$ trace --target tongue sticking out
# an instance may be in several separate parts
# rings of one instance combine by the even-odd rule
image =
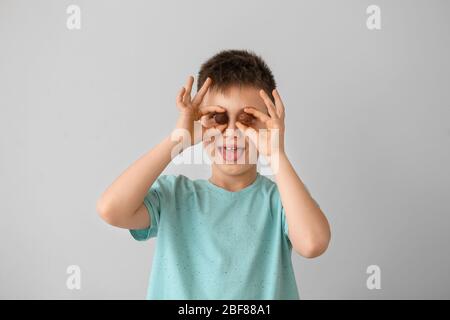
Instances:
[[[237,159],[239,159],[242,154],[244,149],[242,148],[231,148],[219,147],[219,150],[221,154],[223,159],[226,161],[237,161]]]

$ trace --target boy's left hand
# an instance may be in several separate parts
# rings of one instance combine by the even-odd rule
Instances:
[[[278,92],[275,88],[272,92],[275,101],[275,105],[264,90],[260,90],[259,93],[265,104],[269,113],[268,115],[252,107],[248,107],[244,108],[244,112],[248,113],[260,120],[265,126],[267,130],[256,130],[256,129],[245,125],[238,121],[235,124],[254,144],[259,152],[266,157],[270,163],[271,157],[284,153],[284,135],[285,127],[284,123],[285,113],[285,107]]]

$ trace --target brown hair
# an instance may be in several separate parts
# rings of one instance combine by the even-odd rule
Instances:
[[[213,56],[202,64],[198,74],[197,87],[197,92],[209,76],[213,80],[210,89],[223,92],[233,85],[244,86],[251,86],[260,89],[264,89],[269,96],[273,101],[272,90],[276,88],[276,83],[271,70],[261,57],[253,52],[246,50],[223,50]]]

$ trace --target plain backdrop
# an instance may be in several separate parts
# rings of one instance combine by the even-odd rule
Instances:
[[[222,49],[248,49],[260,54],[272,68],[286,108],[286,144],[289,158],[330,221],[332,229],[332,241],[327,252],[317,259],[309,260],[292,254],[301,299],[450,298],[450,207],[449,194],[450,172],[450,1],[367,1],[363,0],[327,1],[196,0],[192,1],[154,0],[40,1],[0,0],[0,298],[87,299],[141,299],[145,297],[155,241],[135,242],[127,231],[108,226],[95,213],[95,204],[102,191],[135,160],[163,139],[174,126],[177,115],[174,97],[189,75],[196,75],[202,62]],[[208,165],[171,165],[164,173],[183,174],[193,179],[210,177]],[[366,9],[371,3],[381,7],[381,30],[368,30]],[[81,30],[68,30],[66,8],[73,3],[81,8]],[[78,265],[81,269],[81,290],[69,290],[66,286],[68,265]],[[369,290],[366,285],[369,265],[378,265],[381,271],[381,290]]]

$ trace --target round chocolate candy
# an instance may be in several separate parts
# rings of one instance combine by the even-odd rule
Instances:
[[[246,125],[248,125],[252,123],[255,119],[254,116],[251,115],[247,113],[244,112],[240,114],[239,115],[237,120],[242,123]]]
[[[213,117],[214,117],[215,122],[218,124],[224,124],[228,123],[228,114],[227,116],[226,112],[217,112],[219,113],[215,113]]]

